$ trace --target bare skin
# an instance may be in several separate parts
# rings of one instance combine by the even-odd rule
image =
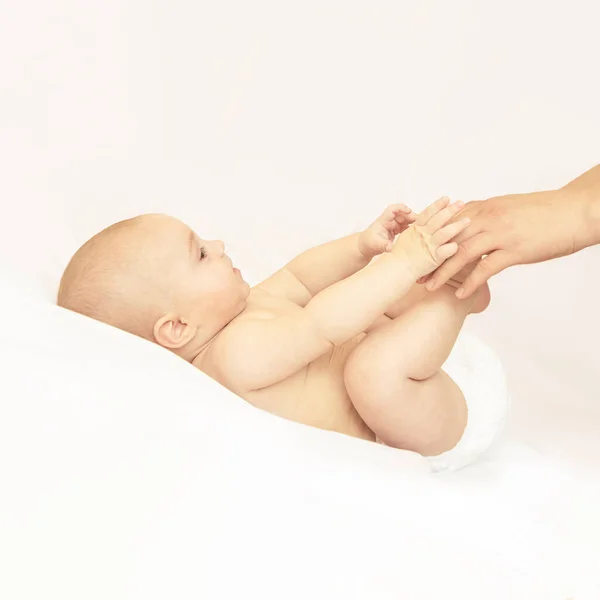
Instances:
[[[435,294],[428,294],[415,281],[434,270],[456,252],[457,244],[452,241],[469,223],[468,219],[448,224],[463,206],[442,198],[417,216],[401,204],[390,207],[365,231],[306,251],[252,290],[225,254],[222,242],[202,240],[183,223],[165,216],[144,217],[144,237],[133,226],[127,235],[135,237],[133,254],[150,255],[152,268],[142,280],[156,279],[169,294],[152,300],[146,310],[158,310],[146,329],[149,339],[173,351],[253,405],[293,421],[370,440],[380,439],[389,445],[429,455],[441,454],[458,443],[466,423],[466,405],[461,390],[441,369],[468,314],[482,311],[489,302],[489,293],[485,288],[467,303],[457,301],[453,293],[468,269]],[[64,274],[58,304],[77,310],[70,299],[80,297],[85,286],[80,280],[82,256],[76,255]],[[103,289],[103,303],[110,294]],[[135,274],[147,267],[136,266]],[[115,295],[116,307],[122,300]]]
[[[485,256],[457,292],[458,298],[467,298],[494,275],[513,265],[537,263],[568,255],[600,242],[600,165],[596,165],[560,189],[535,193],[500,196],[483,201],[469,202],[457,218],[469,217],[472,223],[456,238],[460,248],[454,256],[423,281],[431,291],[437,290],[450,278],[469,264]]]

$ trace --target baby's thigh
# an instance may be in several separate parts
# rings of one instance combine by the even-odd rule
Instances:
[[[405,377],[400,366],[402,357],[397,356],[398,364],[395,369],[389,357],[362,356],[360,343],[348,358],[344,373],[344,379],[348,395],[360,416],[381,441],[387,445],[417,452],[424,455],[435,455],[450,449],[458,442],[465,428],[467,417],[466,403],[462,391],[449,375],[440,369],[425,381],[418,381]]]

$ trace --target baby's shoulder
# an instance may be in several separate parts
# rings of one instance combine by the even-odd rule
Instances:
[[[272,333],[274,326],[276,329],[278,318],[284,317],[302,309],[297,305],[284,299],[270,297],[268,293],[250,294],[245,310],[222,330],[212,341],[194,365],[227,387],[235,391],[233,383],[236,379],[237,371],[243,367],[244,357],[255,356],[264,350],[264,338],[266,333]]]
[[[215,349],[222,348],[238,342],[240,338],[252,341],[253,337],[258,341],[262,329],[267,326],[271,329],[278,318],[290,315],[303,309],[291,301],[260,291],[250,295],[244,311],[231,322],[224,329],[214,340]]]

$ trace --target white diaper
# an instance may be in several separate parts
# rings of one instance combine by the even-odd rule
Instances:
[[[468,415],[467,424],[462,437],[454,448],[439,455],[427,458],[434,472],[446,470],[457,470],[473,462],[495,442],[506,423],[510,405],[510,399],[504,370],[498,357],[490,348],[476,337],[463,332],[459,337],[450,355],[442,368],[452,378],[462,391],[468,407]]]

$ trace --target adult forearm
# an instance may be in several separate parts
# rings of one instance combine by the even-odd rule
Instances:
[[[402,257],[392,252],[381,256],[370,265],[348,278],[338,282],[319,293],[310,301],[304,309],[315,327],[332,343],[339,344],[362,332],[395,301],[410,290],[416,278]]]
[[[299,279],[313,296],[332,284],[352,275],[367,265],[369,260],[364,257],[359,250],[358,241],[360,234],[356,233],[309,249],[292,260],[286,267],[295,277]]]
[[[577,210],[581,220],[578,231],[574,232],[576,249],[577,251],[589,246],[600,244],[600,165],[597,165],[570,182],[559,190],[565,201]]]

